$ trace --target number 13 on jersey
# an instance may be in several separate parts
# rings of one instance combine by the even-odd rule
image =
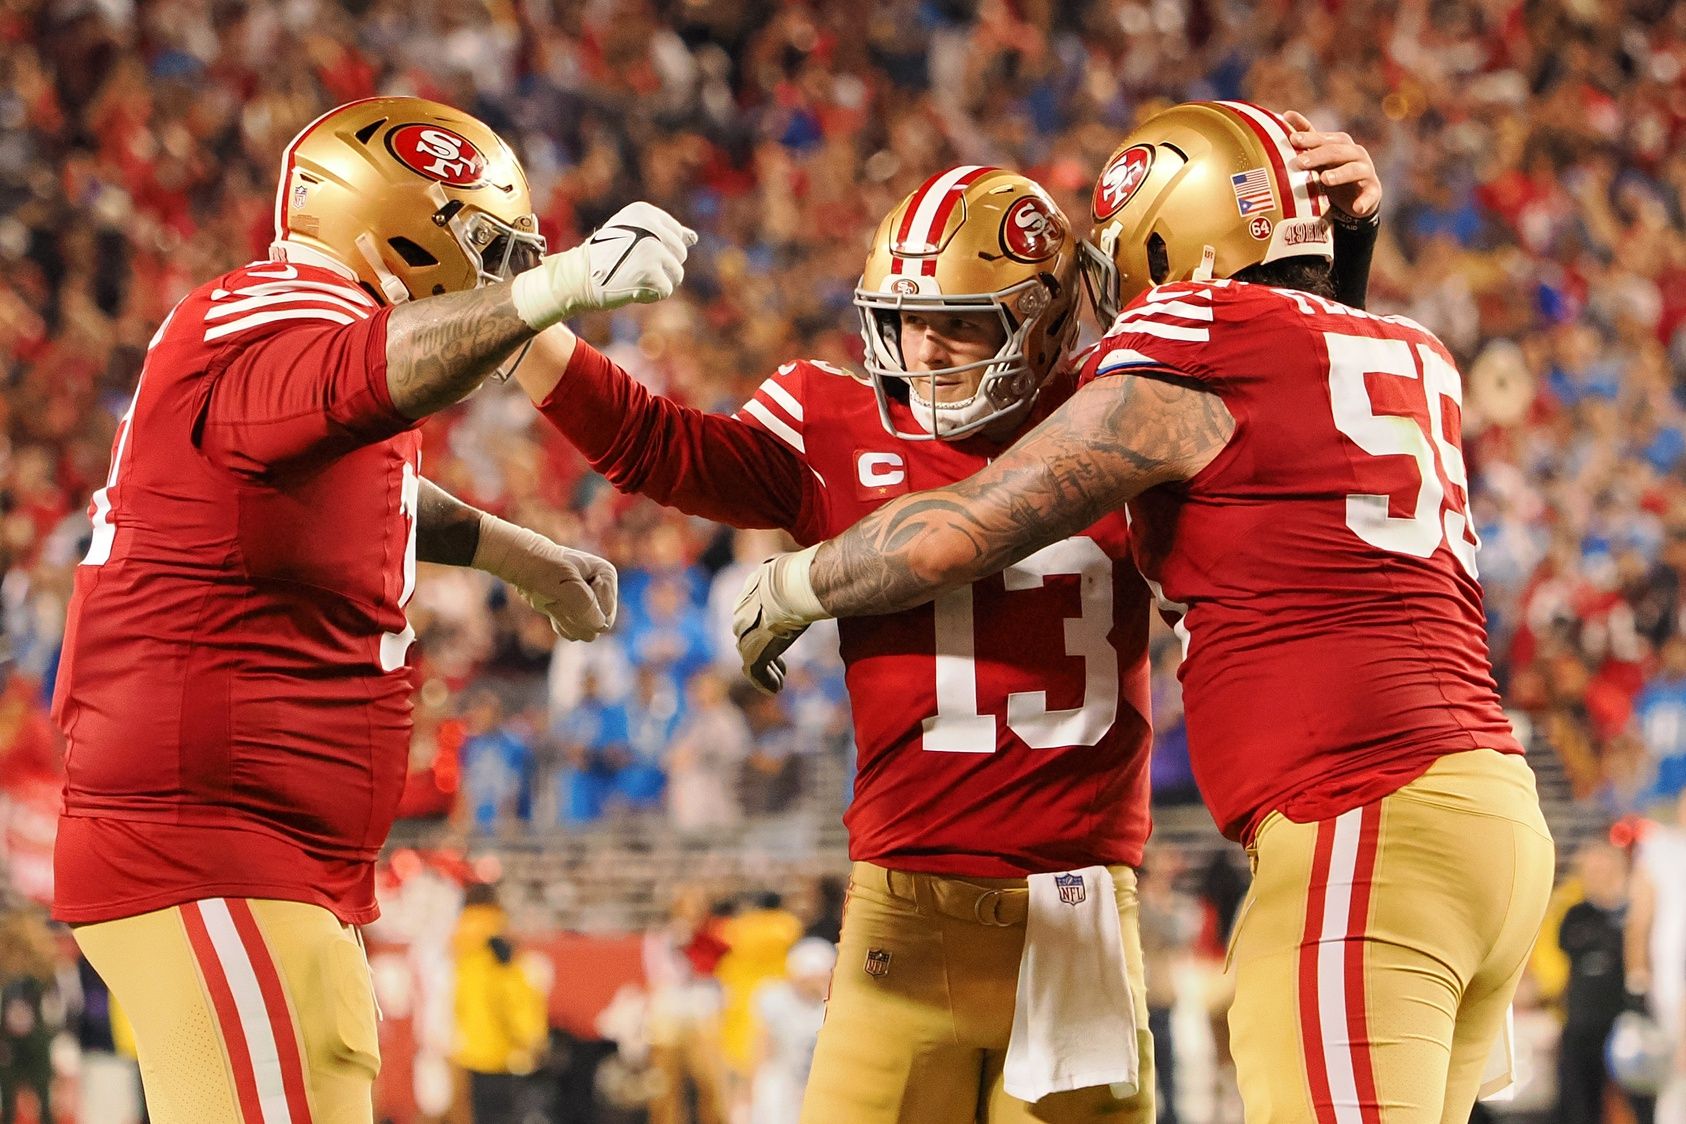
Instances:
[[[1109,638],[1114,625],[1113,561],[1091,538],[1080,536],[1054,543],[1002,571],[1007,598],[1016,591],[1040,588],[1051,575],[1074,575],[1079,578],[1080,612],[1063,620],[1064,655],[1082,660],[1083,692],[1077,707],[1049,710],[1046,687],[1061,652],[985,653],[1013,666],[1045,669],[1025,676],[1024,689],[1007,694],[1005,719],[1008,728],[1033,750],[1097,744],[1116,720],[1119,697],[1118,655]],[[922,748],[930,752],[992,753],[997,749],[1000,715],[979,713],[974,585],[947,592],[933,602],[936,637],[936,714],[924,719]]]

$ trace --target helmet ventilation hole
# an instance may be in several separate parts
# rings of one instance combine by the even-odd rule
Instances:
[[[401,236],[388,239],[389,246],[410,266],[419,267],[438,265],[438,259],[418,244],[407,238]]]
[[[381,118],[365,126],[354,134],[358,141],[366,145],[377,131],[385,124],[387,119]]]
[[[1147,244],[1147,255],[1150,278],[1155,285],[1163,283],[1170,274],[1170,268],[1167,244],[1158,231],[1149,236]]]

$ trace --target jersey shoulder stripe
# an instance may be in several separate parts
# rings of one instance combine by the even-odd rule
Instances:
[[[843,391],[858,389],[866,381],[861,376],[823,360],[809,359],[784,363],[758,387],[756,391],[733,416],[770,434],[800,454],[807,455],[807,425],[816,408],[821,416],[828,416],[827,396]]]
[[[329,270],[313,266],[259,261],[219,278],[207,294],[203,315],[203,342],[212,343],[260,329],[311,321],[343,326],[367,319],[379,310],[379,304],[363,290]]]

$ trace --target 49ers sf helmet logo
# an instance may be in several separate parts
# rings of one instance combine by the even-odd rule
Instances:
[[[410,124],[399,127],[388,134],[386,142],[389,149],[400,162],[423,176],[457,187],[475,187],[483,181],[487,160],[471,142],[456,132],[438,125]]]
[[[1001,232],[1002,243],[1011,257],[1022,261],[1033,262],[1047,259],[1056,253],[1064,239],[1065,227],[1057,213],[1042,199],[1034,195],[1027,195],[1014,202],[1005,212]]]
[[[1097,181],[1092,202],[1093,216],[1096,222],[1109,218],[1122,209],[1146,179],[1153,160],[1153,147],[1146,145],[1133,145],[1110,161]]]

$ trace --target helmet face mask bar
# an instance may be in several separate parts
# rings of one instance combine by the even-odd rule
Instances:
[[[1038,185],[1021,175],[994,167],[967,165],[940,171],[900,203],[877,227],[854,299],[865,346],[865,362],[886,431],[904,440],[955,440],[1026,417],[1044,384],[1060,366],[1076,335],[1078,298],[1076,243],[1064,214]],[[914,313],[930,316],[993,314],[1000,326],[1002,343],[990,356],[929,371],[910,371],[900,343],[904,315]],[[939,382],[976,384],[965,399],[945,402],[939,399]],[[913,413],[918,429],[896,421],[900,408]]]
[[[449,228],[475,267],[480,285],[510,280],[518,274],[537,265],[547,250],[546,238],[537,233],[537,218],[531,214],[520,216],[516,225],[506,223],[485,212],[448,205],[446,209],[451,212],[443,218],[442,224]],[[442,222],[437,214],[434,221]]]
[[[1088,240],[1080,240],[1078,247],[1080,269],[1085,289],[1104,331],[1110,327],[1122,310],[1117,299],[1120,286],[1117,266],[1109,250],[1097,247]],[[1110,227],[1102,233],[1103,241],[1116,242],[1116,234]]]
[[[1042,287],[1040,279],[1029,279],[1002,292],[935,297],[856,290],[855,298],[866,348],[864,364],[870,376],[882,423],[892,435],[905,440],[959,439],[1022,414],[1033,402],[1041,383],[1026,360],[1026,341],[1034,321],[1013,316],[1008,300]],[[939,314],[995,313],[1003,331],[1003,342],[993,356],[925,371],[908,370],[900,339],[903,312]],[[969,378],[981,371],[974,394],[957,402],[939,401],[936,381],[954,377]],[[918,418],[921,428],[916,431],[897,429],[890,406],[892,399],[902,402]]]

